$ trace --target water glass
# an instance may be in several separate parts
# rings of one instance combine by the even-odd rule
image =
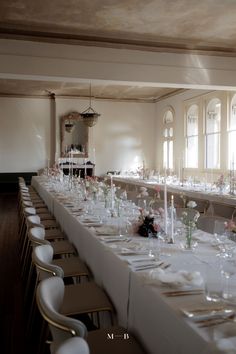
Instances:
[[[222,299],[223,283],[223,279],[221,269],[221,265],[219,259],[215,262],[210,264],[206,264],[205,269],[205,296],[208,301],[217,302],[221,301]]]
[[[223,279],[223,289],[222,296],[224,300],[231,302],[235,304],[236,302],[236,261],[235,256],[236,255],[233,254],[229,255],[225,255],[225,256],[221,258],[221,272]]]

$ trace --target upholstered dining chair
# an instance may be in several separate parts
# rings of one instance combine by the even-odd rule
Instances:
[[[37,240],[31,241],[33,245],[32,250],[32,261],[28,275],[27,282],[24,299],[24,304],[27,309],[28,317],[27,316],[28,328],[32,322],[34,316],[35,310],[35,296],[36,288],[38,281],[45,277],[58,275],[62,277],[67,283],[69,279],[71,284],[79,282],[82,277],[88,280],[90,276],[89,271],[84,263],[80,260],[78,256],[54,260],[53,257],[53,249],[49,242],[45,240],[46,244],[37,245]],[[37,271],[34,270],[36,266]]]
[[[77,337],[72,337],[66,340],[56,349],[55,354],[90,354],[89,348],[87,343],[83,338],[79,337],[75,336]]]
[[[218,216],[200,216],[198,219],[197,224],[197,228],[206,232],[213,234],[216,232],[216,223],[219,222],[224,223],[230,220],[226,218]]]
[[[42,227],[34,227],[29,230],[29,237],[31,241],[40,244],[45,243],[49,243],[52,247],[54,256],[61,255],[65,256],[66,255],[75,255],[77,252],[72,243],[67,240],[53,241],[49,242],[49,240],[45,240],[45,229]]]
[[[77,284],[66,285],[65,288],[61,309],[61,313],[68,316],[72,316],[83,320],[90,329],[100,327],[101,314],[106,316],[106,320],[108,320],[107,314],[109,317],[109,323],[113,321],[113,317],[114,309],[109,299],[103,290],[92,281],[88,281]],[[43,247],[39,246],[34,248],[33,255],[33,261],[35,264],[38,275],[35,286],[40,281],[48,277],[59,276],[65,280],[62,268],[51,263],[53,253],[51,247]],[[28,323],[37,323],[38,316],[36,311],[35,313],[34,297],[32,299],[29,315]],[[28,328],[30,333],[32,333],[32,324]]]
[[[65,315],[61,314],[61,310],[65,296],[64,294],[66,288],[61,277],[54,277],[42,280],[38,285],[36,298],[39,310],[44,319],[48,322],[52,336],[51,353],[56,354],[60,347],[64,341],[76,336],[84,338],[87,342],[91,354],[145,354],[139,343],[135,339],[125,328],[113,326],[112,327],[95,330],[88,332],[84,324],[80,321],[73,318],[66,317]],[[108,338],[120,338],[117,340],[113,340]]]
[[[110,316],[113,311],[113,307],[110,301],[103,290],[92,281],[81,283],[66,285],[65,290],[62,308],[62,313],[69,315],[85,313],[93,314],[105,311],[110,313]],[[35,247],[32,254],[32,258],[37,270],[39,279],[40,281],[46,278],[53,276],[59,276],[64,279],[65,275],[63,269],[59,266],[53,263],[53,248],[49,245],[43,245],[41,246]]]
[[[23,283],[28,284],[29,274],[32,270],[32,258],[31,260],[32,249],[35,245],[46,244],[50,244],[53,249],[53,253],[55,258],[63,258],[78,254],[72,243],[67,240],[63,239],[59,241],[53,241],[49,242],[49,240],[45,240],[45,229],[42,227],[34,227],[27,230],[26,236],[26,240],[23,251],[21,257],[21,274]]]
[[[44,228],[45,234],[45,239],[50,241],[53,240],[53,241],[61,239],[65,239],[65,236],[61,230],[60,231],[59,225],[56,227],[52,227],[52,228],[42,223],[39,215],[30,215],[32,216],[28,216],[26,221],[27,223],[28,229],[32,228],[33,227],[39,227]]]
[[[233,216],[235,212],[236,208],[234,206],[220,203],[214,202],[212,202],[213,215],[216,216],[224,217],[229,219],[233,218]]]

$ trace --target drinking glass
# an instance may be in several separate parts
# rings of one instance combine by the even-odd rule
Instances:
[[[218,257],[214,263],[207,264],[205,266],[205,273],[204,271],[205,277],[205,297],[207,301],[218,302],[222,301],[223,280],[221,269],[221,263]]]
[[[221,271],[223,278],[223,289],[222,296],[224,300],[232,302],[232,303],[236,304],[236,260],[235,255],[236,254],[232,253],[231,254],[227,254],[221,257]]]

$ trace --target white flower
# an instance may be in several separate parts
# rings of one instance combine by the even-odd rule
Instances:
[[[197,205],[198,204],[194,201],[190,201],[187,203],[187,207],[190,208],[195,208]]]

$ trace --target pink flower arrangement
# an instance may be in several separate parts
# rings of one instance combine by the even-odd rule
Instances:
[[[230,221],[225,222],[225,229],[232,232],[236,233],[236,225],[234,221],[232,220],[228,220]]]

